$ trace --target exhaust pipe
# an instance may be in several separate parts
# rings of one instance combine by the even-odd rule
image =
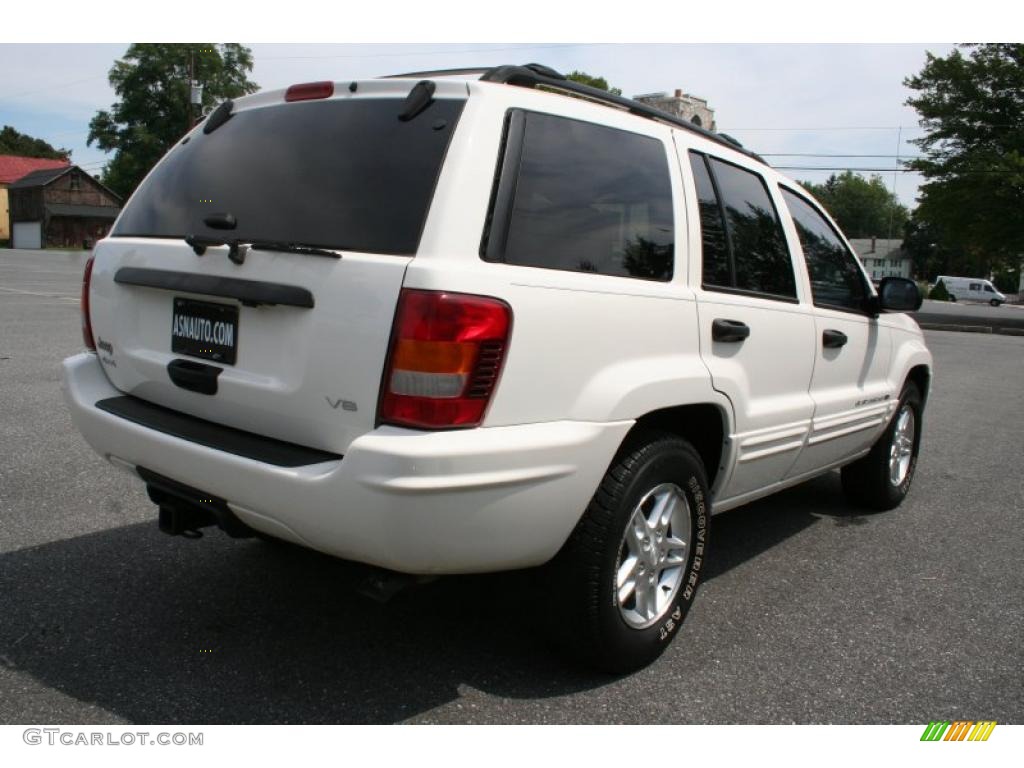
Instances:
[[[385,604],[398,594],[406,591],[414,587],[431,583],[436,580],[437,576],[421,576],[406,574],[368,566],[367,575],[354,585],[355,592],[380,604]]]
[[[165,477],[142,467],[135,468],[145,482],[149,497],[159,507],[158,520],[160,531],[169,535],[198,539],[204,535],[201,529],[215,525],[233,538],[246,538],[257,536],[257,532],[242,522],[229,508],[226,501]],[[354,586],[356,592],[378,603],[387,603],[397,595],[411,588],[431,583],[436,580],[436,576],[411,575],[365,565],[364,575]]]

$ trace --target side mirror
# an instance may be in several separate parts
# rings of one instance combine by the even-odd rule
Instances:
[[[916,283],[910,279],[899,277],[885,277],[880,283],[878,289],[878,306],[882,311],[903,312],[915,312],[921,307],[923,300],[921,293]]]

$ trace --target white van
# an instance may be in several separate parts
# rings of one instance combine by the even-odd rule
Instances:
[[[996,307],[1007,301],[1006,296],[997,290],[989,280],[976,278],[941,276],[937,277],[936,286],[940,281],[944,284],[950,296],[953,301],[961,300],[986,302]]]

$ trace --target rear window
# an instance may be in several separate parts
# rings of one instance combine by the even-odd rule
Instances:
[[[664,281],[672,278],[674,240],[671,178],[664,144],[658,139],[559,116],[515,110],[509,116],[503,169],[492,206],[491,226],[485,234],[484,258],[516,265]]]
[[[196,133],[186,144],[179,143],[132,197],[111,235],[125,237],[181,238],[191,234],[215,238],[237,238],[244,242],[267,240],[366,252],[410,255],[415,253],[446,149],[462,110],[464,99],[437,99],[411,121],[398,120],[404,99],[382,98],[306,102],[240,111],[210,134]],[[214,213],[230,213],[239,222],[231,232],[208,228],[202,220]]]

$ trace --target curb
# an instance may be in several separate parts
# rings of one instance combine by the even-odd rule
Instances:
[[[923,330],[931,330],[957,332],[989,334],[997,334],[1015,336],[1024,336],[1024,328],[977,325],[953,324],[925,323],[918,323]]]
[[[974,325],[952,324],[918,323],[922,329],[961,332],[979,333],[992,334],[994,329],[990,326]]]

